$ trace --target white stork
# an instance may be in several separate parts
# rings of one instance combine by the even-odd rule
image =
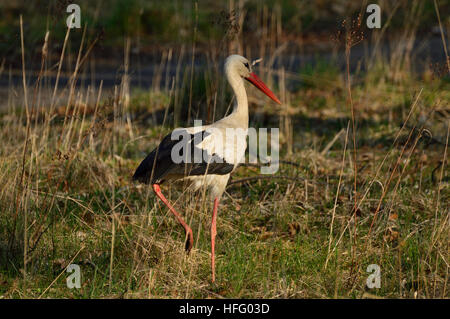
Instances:
[[[248,111],[248,101],[243,79],[247,80],[278,104],[282,104],[268,87],[252,72],[250,62],[245,58],[238,55],[231,55],[225,61],[225,72],[227,79],[233,90],[236,97],[233,113],[210,125],[176,129],[162,140],[158,147],[151,152],[140,164],[134,174],[133,179],[151,185],[155,193],[175,216],[179,223],[184,227],[186,234],[186,250],[189,252],[193,245],[193,235],[192,230],[161,192],[160,184],[165,181],[187,181],[195,191],[205,186],[214,202],[211,227],[211,256],[212,282],[215,282],[215,244],[217,212],[220,198],[225,190],[231,173],[244,158],[247,145],[246,140],[249,120]],[[185,151],[181,161],[178,157],[180,149]]]

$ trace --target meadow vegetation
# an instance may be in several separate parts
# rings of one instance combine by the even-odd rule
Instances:
[[[267,1],[259,6],[252,1],[246,8],[248,18],[265,17],[255,28],[268,35],[263,47],[254,48],[252,56],[267,56],[255,69],[284,103],[278,107],[252,89],[248,89],[250,105],[250,127],[280,127],[281,159],[279,172],[262,177],[258,165],[243,164],[234,173],[220,204],[216,244],[216,283],[211,285],[210,264],[210,240],[211,204],[200,194],[166,185],[162,188],[194,230],[195,245],[188,256],[184,251],[185,232],[147,186],[134,183],[130,179],[138,164],[170,130],[179,125],[191,125],[195,117],[209,122],[228,114],[233,95],[221,76],[223,57],[234,49],[249,53],[252,49],[238,47],[246,32],[234,35],[220,53],[217,45],[204,52],[189,46],[163,49],[151,88],[130,87],[130,75],[127,70],[130,48],[125,45],[119,82],[114,86],[80,84],[77,80],[90,57],[89,25],[76,50],[63,51],[73,34],[63,34],[52,56],[59,63],[51,70],[59,76],[63,65],[69,75],[66,85],[48,82],[50,44],[43,31],[40,43],[30,48],[23,41],[14,49],[20,52],[19,68],[23,75],[23,83],[9,85],[6,105],[0,112],[0,298],[359,298],[448,298],[449,246],[449,195],[448,155],[450,88],[449,68],[445,60],[438,68],[428,65],[419,72],[414,68],[413,49],[398,44],[388,55],[375,52],[358,62],[364,67],[341,68],[337,57],[288,69],[274,66],[270,59],[284,59],[278,48],[293,25],[296,10],[289,10],[290,1]],[[420,16],[437,21],[436,12],[429,16],[428,6],[414,0],[414,6],[395,21],[401,27]],[[194,68],[195,63],[181,64],[173,75],[165,72],[170,56],[173,62],[193,50],[195,59],[207,61],[205,68]],[[82,266],[81,289],[67,289],[65,268],[71,263]],[[366,285],[370,263],[381,267],[381,288],[369,289]],[[29,82],[27,65],[28,50],[39,53],[37,76]],[[199,33],[195,36],[203,41],[212,35],[202,33],[208,20],[200,2]],[[374,34],[349,48],[349,61],[352,50],[370,40],[376,42],[379,35]],[[31,37],[23,29],[24,21],[14,26],[21,39]],[[414,36],[417,29],[411,24],[402,41]],[[277,14],[270,15],[273,9],[286,24],[277,28]],[[1,67],[0,77],[8,77],[8,69]],[[160,34],[173,33],[163,24]],[[341,45],[345,48],[349,40],[344,34]],[[449,30],[447,14],[443,26]],[[51,97],[42,98],[48,90]]]

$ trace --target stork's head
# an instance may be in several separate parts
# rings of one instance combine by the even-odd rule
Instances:
[[[263,82],[256,74],[252,72],[252,64],[246,58],[239,55],[231,55],[226,59],[225,64],[225,71],[228,75],[232,77],[237,75],[247,80],[264,93],[270,98],[277,103],[281,104],[280,100],[273,93]]]

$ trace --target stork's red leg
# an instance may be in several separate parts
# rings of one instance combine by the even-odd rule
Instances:
[[[186,223],[181,216],[174,208],[164,196],[161,192],[161,190],[159,184],[153,184],[152,186],[155,193],[164,203],[175,216],[179,223],[184,227],[186,234],[187,237],[185,249],[189,253],[193,245],[193,234],[192,230]]]
[[[211,259],[212,277],[212,281],[214,284],[215,280],[215,245],[216,229],[217,211],[219,202],[219,198],[215,198],[214,201],[214,205],[212,218],[211,229]]]

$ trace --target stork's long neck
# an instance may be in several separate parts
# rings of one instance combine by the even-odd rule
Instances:
[[[248,113],[248,101],[243,79],[240,75],[235,72],[231,70],[227,70],[226,74],[228,81],[232,88],[236,97],[236,102],[231,116],[235,117],[236,123],[241,127],[248,128],[248,120],[249,122]]]

